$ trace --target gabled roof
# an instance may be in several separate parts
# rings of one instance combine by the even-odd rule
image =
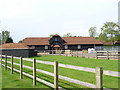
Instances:
[[[91,37],[61,37],[64,41],[65,39],[66,44],[65,42],[65,45],[71,45],[76,44],[74,45],[79,44],[104,44],[102,42]],[[51,38],[47,37],[27,37],[29,38],[25,38],[23,41],[23,43],[25,43],[27,45],[49,45],[49,39]]]
[[[30,48],[26,45],[22,43],[5,43],[7,44],[2,44],[0,47],[0,49],[28,49]]]
[[[23,38],[23,43],[27,45],[49,45],[49,41],[47,41],[51,38],[47,37],[29,37],[24,39]]]
[[[58,34],[54,34],[56,35],[52,35],[55,36],[60,36]]]

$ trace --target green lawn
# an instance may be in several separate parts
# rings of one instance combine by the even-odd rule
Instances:
[[[33,57],[38,60],[48,61],[55,62],[53,61],[58,61],[59,63],[73,65],[77,66],[90,67],[90,68],[103,67],[104,70],[118,71],[118,60],[113,60],[99,59],[91,59],[79,57],[64,56],[35,56],[37,57]]]
[[[11,74],[9,68],[6,72],[3,68],[2,71],[2,88],[50,88],[51,90],[51,88],[39,82],[39,84],[38,82],[36,86],[33,86],[32,81],[33,80],[29,78],[25,76],[24,75],[24,79],[21,80],[19,76],[19,73],[15,72],[14,73],[13,75]]]
[[[61,63],[73,65],[77,65],[79,66],[84,65],[82,64],[78,65],[77,61],[78,62],[85,63],[87,64],[84,66],[88,67],[86,65],[88,65],[90,67],[96,67],[98,66],[94,63],[96,62],[96,64],[98,60],[98,65],[102,65],[103,68],[103,65],[105,69],[106,68],[108,68],[108,69],[105,70],[115,70],[115,69],[117,70],[114,65],[111,67],[115,67],[113,68],[106,67],[109,66],[112,62],[116,64],[117,64],[117,60],[113,61],[114,60],[109,60],[93,59],[89,59],[77,57],[73,57],[59,56],[40,56],[38,57],[34,57],[37,59],[48,61],[57,61]],[[96,80],[95,82],[95,73],[88,72],[76,70],[65,68],[59,67],[59,75],[67,76],[68,77],[79,80],[95,84]],[[110,76],[104,75],[103,75],[103,86],[109,88],[118,88],[118,79],[119,78]],[[61,87],[68,88],[87,88],[73,83],[68,82],[64,80],[59,79],[59,84]],[[37,63],[37,69],[40,69],[48,71],[53,73],[53,68],[55,68],[51,65],[49,65]],[[52,83],[53,83],[53,78],[54,77],[50,76],[37,72],[37,76]],[[33,64],[32,62],[24,61],[23,60],[23,64],[26,65],[31,66],[31,68]],[[28,73],[31,74],[32,74],[32,70],[31,70],[24,68],[23,70]],[[19,60],[18,59],[14,59],[14,62],[19,63]],[[106,63],[107,66],[105,66],[104,63],[102,64],[102,62],[109,62],[108,63],[107,65]],[[14,65],[14,67],[18,69],[19,71],[19,66]],[[91,66],[89,62],[93,63],[91,64]],[[11,60],[9,59],[8,59],[9,61]],[[9,66],[11,65],[9,64],[8,64]]]

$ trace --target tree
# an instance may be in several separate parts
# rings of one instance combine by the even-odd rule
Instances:
[[[54,35],[55,34],[50,34],[49,37],[53,37]]]
[[[104,34],[106,34],[108,38],[108,41],[112,41],[114,45],[114,42],[115,40],[117,33],[119,37],[120,34],[120,30],[118,29],[120,29],[119,25],[113,22],[106,22],[101,29],[101,33]],[[104,38],[103,39],[104,41]],[[119,38],[119,39],[120,39],[120,38]]]
[[[5,43],[13,43],[13,39],[10,37],[8,37]]]
[[[73,37],[71,33],[66,33],[68,34],[64,34],[63,37]]]
[[[97,36],[97,32],[96,27],[92,27],[88,30],[90,37],[96,38],[95,37]]]
[[[1,43],[0,44],[4,44],[7,40],[9,37],[10,39],[10,32],[6,30],[7,31],[2,31],[2,33],[0,33],[0,38],[1,40],[0,39]],[[11,37],[11,39],[12,39],[12,38]]]
[[[22,40],[21,40],[17,43],[22,43]]]
[[[100,33],[99,37],[97,38],[100,40],[107,42],[108,40],[107,34],[103,33]]]

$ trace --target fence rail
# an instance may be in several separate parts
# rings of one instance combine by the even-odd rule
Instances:
[[[58,88],[60,89],[64,89],[60,87],[58,87],[58,78],[68,81],[74,83],[88,87],[93,88],[99,88],[97,87],[101,85],[98,84],[100,83],[101,84],[102,82],[102,77],[101,75],[103,74],[100,74],[100,77],[97,76],[99,75],[95,72],[93,73],[96,73],[97,77],[96,75],[96,80],[100,81],[99,82],[99,83],[97,81],[96,84],[96,85],[85,82],[70,78],[64,76],[58,75],[58,66],[61,66],[61,64],[58,65],[57,61],[56,63],[55,61],[54,64],[52,63],[54,62],[49,62],[47,63],[45,62],[44,64],[48,64],[48,63],[54,65],[54,70],[54,74],[43,70],[37,69],[36,68],[36,63],[40,62],[40,61],[33,59],[28,59],[17,57],[2,55],[1,59],[1,65],[5,67],[5,68],[7,71],[6,67],[10,69],[11,69],[11,73],[12,71],[13,70],[18,72],[21,73],[23,73],[21,74],[20,75],[20,77],[22,80],[21,75],[24,74],[25,75],[31,78],[33,78],[33,85],[36,85],[36,80],[41,82],[53,88],[58,89]],[[37,77],[36,76],[36,71],[46,74],[52,76],[54,76],[54,84],[47,82],[46,81],[41,79]],[[27,65],[22,65],[22,61],[21,60],[23,60],[32,61],[33,63],[33,67],[25,66]],[[22,71],[22,70],[23,67],[33,70],[33,76],[29,74]],[[15,58],[20,59],[21,62],[20,64],[16,63],[13,63],[14,60],[12,59]],[[13,67],[12,65],[16,65],[21,66],[20,68],[22,69],[19,70],[18,70],[14,68]],[[8,59],[6,58],[11,58],[11,62],[6,60]],[[7,63],[9,63],[11,64],[11,66],[12,67],[7,66]],[[5,66],[3,63],[2,65],[2,61],[5,62],[6,62]],[[4,61],[2,58],[4,57],[6,57]],[[104,88],[102,86],[102,84],[100,88]],[[100,73],[101,72],[97,71],[98,72]]]
[[[84,51],[70,50],[43,50],[39,51],[38,55],[59,55],[70,56],[83,57],[90,58],[105,59],[111,59],[120,60],[120,51],[91,51],[93,52],[88,51]]]

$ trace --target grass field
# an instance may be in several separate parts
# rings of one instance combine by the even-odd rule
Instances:
[[[96,67],[100,67],[100,66],[104,68],[102,69],[116,71],[118,70],[118,61],[116,60],[110,60],[94,59],[89,59],[77,57],[61,56],[39,56],[37,57],[33,57],[36,58],[38,60],[50,61],[54,62],[52,61],[58,61],[60,63],[74,65],[79,66],[90,67],[94,68]],[[79,80],[87,82],[94,84],[95,84],[96,80],[95,79],[95,73],[88,72],[75,70],[59,67],[59,75],[67,76],[68,77]],[[110,76],[104,75],[103,75],[103,86],[109,88],[118,88],[118,79],[119,78]],[[72,83],[68,82],[64,80],[59,79],[59,85],[64,88],[87,88],[83,86],[82,86]],[[45,70],[53,73],[53,68],[55,68],[51,65],[49,65],[37,63],[37,69]],[[50,82],[53,83],[53,78],[52,76],[48,76],[48,75],[37,72],[37,77],[38,77],[45,80]],[[24,61],[23,60],[23,64],[29,66],[33,67],[32,66],[33,63],[32,62]],[[30,74],[32,74],[32,70],[26,69],[28,68],[23,68],[24,71]],[[14,62],[19,63],[19,60],[18,59],[14,59]],[[19,66],[14,65],[14,67],[18,69],[19,71]],[[8,59],[9,61],[11,60],[9,59]],[[8,64],[9,66],[11,65],[9,64]]]
[[[22,79],[18,79],[21,77],[19,77],[19,73],[15,72],[14,73],[13,75],[11,74],[9,68],[6,72],[3,68],[2,71],[2,88],[48,88],[53,89],[41,83],[37,83],[37,85],[35,86],[32,85],[32,79],[28,78],[29,77],[24,76],[24,79],[20,80]]]

